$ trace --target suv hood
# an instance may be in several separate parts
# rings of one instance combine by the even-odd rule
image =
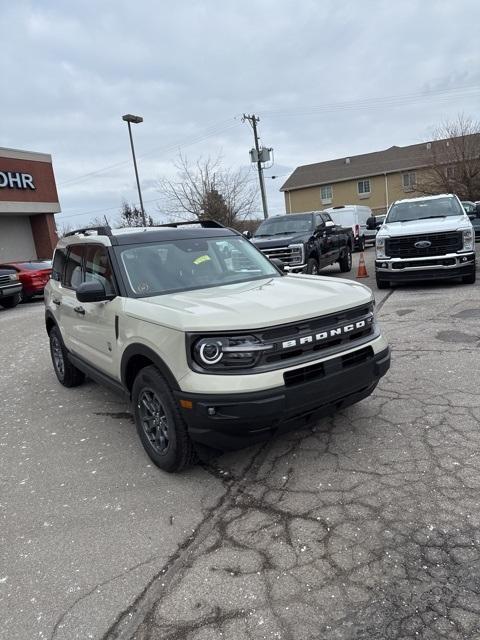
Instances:
[[[300,233],[287,235],[279,235],[260,237],[253,237],[250,241],[259,248],[280,247],[288,246],[288,245],[296,243],[303,243],[311,237],[312,233],[308,232],[304,232]]]
[[[275,278],[269,278],[256,281],[138,299],[125,299],[125,312],[132,317],[184,331],[227,331],[255,329],[279,325],[333,313],[365,304],[372,300],[373,295],[370,289],[358,283],[342,279],[305,275],[301,274]]]
[[[422,234],[453,231],[460,229],[471,227],[471,223],[467,215],[460,215],[458,216],[448,216],[444,218],[423,219],[401,222],[384,223],[378,232],[377,237],[382,236],[389,236],[393,237],[398,236]]]

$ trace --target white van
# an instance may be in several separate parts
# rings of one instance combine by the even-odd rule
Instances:
[[[366,233],[368,235],[366,223],[367,219],[373,215],[371,210],[368,206],[352,205],[340,205],[322,210],[328,212],[335,224],[345,227],[351,226],[354,237],[354,249],[361,251],[365,250]]]

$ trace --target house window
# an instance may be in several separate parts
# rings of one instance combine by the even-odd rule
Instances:
[[[455,178],[456,172],[456,167],[454,166],[447,166],[445,170],[445,174],[447,178],[447,179],[451,179]]]
[[[332,202],[332,198],[333,190],[331,185],[322,185],[320,191],[321,191],[320,195],[322,204],[329,204]]]
[[[403,174],[403,187],[404,191],[412,191],[415,189],[416,185],[416,173],[413,171],[409,172],[407,172]]]
[[[366,179],[358,181],[357,185],[358,193],[360,197],[367,197],[370,195],[371,191],[370,185],[370,181],[369,179]]]

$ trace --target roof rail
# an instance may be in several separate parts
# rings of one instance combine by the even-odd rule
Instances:
[[[174,227],[198,224],[203,228],[225,228],[225,226],[215,220],[205,219],[201,219],[203,220],[199,220],[180,222],[175,222],[167,223],[159,225],[154,225],[157,227]]]
[[[93,226],[74,230],[64,234],[64,237],[77,235],[78,234],[82,234],[86,235],[89,231],[93,232],[97,232],[97,235],[103,235],[111,237],[112,233],[110,226]]]

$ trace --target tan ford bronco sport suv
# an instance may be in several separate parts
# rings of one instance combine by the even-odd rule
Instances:
[[[86,375],[127,395],[131,402],[138,433],[150,458],[165,471],[176,471],[195,461],[195,441],[219,449],[235,448],[264,440],[276,432],[307,424],[312,420],[352,404],[370,395],[391,364],[389,349],[374,318],[373,292],[357,282],[302,274],[286,275],[242,235],[211,220],[194,224],[181,223],[149,228],[112,231],[109,227],[77,230],[60,239],[55,252],[52,277],[45,290],[46,324],[54,369],[60,383],[69,388],[80,384]]]

